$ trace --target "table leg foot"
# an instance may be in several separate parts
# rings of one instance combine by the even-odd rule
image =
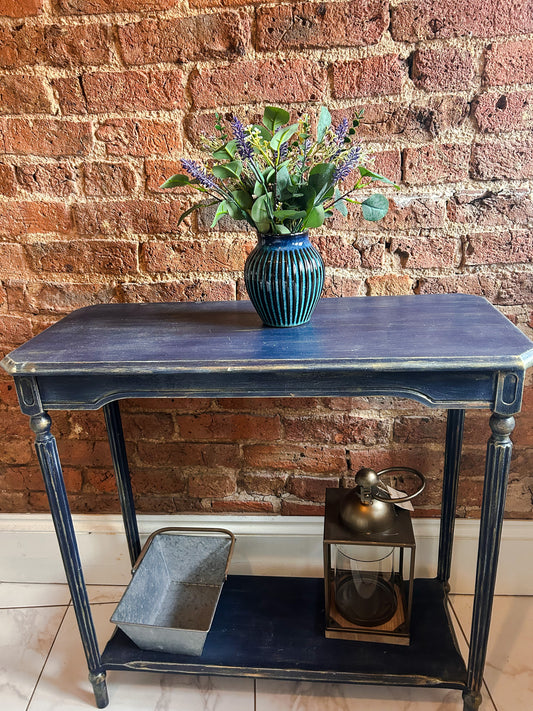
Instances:
[[[481,705],[482,697],[481,692],[472,691],[465,689],[462,694],[463,698],[463,711],[477,711]]]
[[[105,708],[109,702],[106,680],[106,672],[101,672],[96,674],[89,673],[89,679],[92,685],[97,708]]]

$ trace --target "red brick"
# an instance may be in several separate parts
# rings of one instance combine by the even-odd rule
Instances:
[[[141,460],[152,467],[169,465],[183,467],[200,467],[211,470],[216,470],[222,468],[234,468],[239,466],[240,458],[238,445],[233,444],[215,443],[206,444],[174,442],[167,442],[163,447],[161,443],[141,440],[137,446],[137,451]]]
[[[14,25],[8,24],[4,24],[0,26],[0,67],[7,68],[17,68],[26,65],[35,65],[40,59],[40,50],[42,46],[43,34],[42,28],[23,23],[18,23]]]
[[[325,279],[323,292],[322,295],[324,298],[356,296],[364,296],[366,291],[364,280],[359,277],[346,277],[338,275],[328,275]]]
[[[15,196],[17,191],[17,187],[14,168],[12,165],[5,163],[0,163],[0,194],[9,197]]]
[[[45,81],[42,77],[33,76],[9,75],[0,76],[0,114],[20,114],[51,113],[53,108],[50,94]]]
[[[249,467],[263,469],[295,471],[300,471],[310,473],[343,473],[346,469],[346,461],[344,448],[331,448],[308,445],[301,446],[286,444],[254,444],[244,446],[244,462]]]
[[[23,248],[20,244],[4,242],[0,242],[0,277],[5,278],[14,277],[18,277],[23,273],[27,271]],[[0,228],[0,233],[3,231]]]
[[[288,481],[286,488],[288,493],[293,495],[301,499],[317,502],[325,502],[326,488],[335,488],[339,486],[339,478],[327,478],[296,476],[291,476]]]
[[[418,292],[422,294],[453,293],[464,293],[468,294],[488,296],[480,283],[480,279],[478,275],[465,274],[458,276],[448,276],[423,278],[419,280]]]
[[[113,300],[113,287],[106,285],[75,283],[47,283],[29,283],[23,287],[22,296],[22,308],[31,313],[69,313],[76,309],[99,303],[108,303]],[[9,293],[12,285],[8,285]]]
[[[121,284],[118,291],[123,302],[162,302],[185,301],[212,301],[235,300],[235,281],[211,279],[207,280],[199,279],[193,280],[186,279],[178,281],[162,282],[143,284],[133,283]]]
[[[256,10],[257,26],[257,46],[259,50],[276,51],[282,49],[329,48],[333,46],[356,46],[376,44],[381,38],[389,23],[388,0],[365,0],[361,2],[350,0],[346,2],[324,3],[301,2],[289,5],[261,6]]]
[[[140,119],[110,119],[106,121],[97,129],[96,134],[97,139],[105,143],[106,151],[109,156],[127,155],[139,157],[152,155],[165,156],[180,152],[182,148],[181,136],[175,122]]]
[[[183,81],[183,75],[180,70],[164,71],[141,71],[131,70],[122,72],[103,72],[83,74],[81,80],[89,111],[94,113],[114,111],[154,111],[184,108],[185,104]]]
[[[83,115],[88,113],[86,98],[82,89],[81,82],[81,77],[61,77],[51,79],[51,84],[53,88],[63,116],[72,115]]]
[[[533,92],[523,91],[525,92],[511,92],[504,94],[497,92],[486,93],[479,96],[475,99],[473,114],[481,132],[496,132],[518,130],[530,130],[533,126],[533,114],[531,108],[533,101]]]
[[[290,516],[324,516],[324,505],[320,504],[283,499],[281,503],[281,515]]]
[[[32,194],[39,193],[43,193],[48,195],[66,197],[77,191],[77,184],[78,172],[77,168],[68,162],[60,161],[53,163],[27,163],[15,167],[17,180],[20,186]]]
[[[327,77],[325,68],[313,61],[299,59],[287,60],[276,58],[256,62],[248,61],[236,62],[228,66],[222,66],[193,72],[188,85],[194,108],[214,108],[230,104],[274,102],[289,102],[320,101],[324,95]]]
[[[533,40],[518,40],[502,43],[494,43],[486,50],[485,65],[483,75],[484,83],[490,86],[517,83],[522,84],[533,83]]]
[[[533,251],[531,245],[531,233],[527,232],[522,233],[506,231],[504,232],[494,232],[468,235],[465,247],[465,265],[473,265],[507,263],[528,263],[533,261]]]
[[[403,152],[403,180],[409,185],[434,184],[448,182],[455,182],[467,179],[471,146],[464,144],[432,144],[419,147],[406,148]]]
[[[154,10],[162,10],[171,9],[181,4],[181,0],[57,0],[57,5],[59,12],[67,15],[90,14],[100,14],[120,12],[142,12]]]
[[[237,270],[242,271],[246,257],[245,244],[239,240],[228,241],[211,239],[209,241],[149,242],[143,244],[141,254],[144,267],[149,273],[165,273],[197,271],[218,272],[222,270]]]
[[[169,203],[162,203],[154,201],[130,199],[132,200],[81,203],[73,206],[75,225],[79,235],[96,235],[100,234],[113,235],[117,232],[131,231],[137,234],[168,233],[175,232],[178,219],[185,208],[185,204],[176,199]]]
[[[106,441],[98,441],[58,438],[57,442],[61,459],[64,464],[72,466],[86,466],[88,462],[95,467],[105,467],[111,472],[112,461],[109,446]]]
[[[132,193],[136,186],[136,174],[133,168],[129,165],[125,163],[116,163],[93,162],[82,165],[82,172],[85,195],[93,197],[99,197],[127,195]]]
[[[411,102],[407,104],[399,104],[391,102],[370,103],[360,106],[364,111],[363,119],[357,130],[358,137],[362,139],[377,140],[382,139],[387,140],[392,136],[399,136],[403,139],[422,139],[437,136],[445,130],[461,126],[468,114],[469,109],[466,99],[460,96],[450,96],[436,97],[432,96],[421,102]],[[353,109],[332,110],[332,115],[336,124],[344,116],[351,120],[353,113]]]
[[[0,0],[0,16],[17,17],[33,16],[41,14],[43,12],[44,0]]]
[[[39,234],[46,233],[68,233],[72,226],[69,206],[61,202],[12,201],[5,204],[2,211],[2,220],[4,225],[0,230],[6,234],[11,235]]]
[[[3,152],[9,154],[53,156],[74,155],[85,155],[91,150],[93,142],[91,124],[87,122],[77,122],[65,120],[13,118],[11,119],[0,119],[0,144],[3,148]]]
[[[387,274],[385,275],[377,275],[369,277],[366,281],[370,295],[386,296],[391,295],[401,295],[413,293],[413,281],[408,275]]]
[[[0,319],[0,342],[12,344],[20,344],[32,337],[33,333],[32,334],[31,324],[28,318],[11,315],[5,315],[4,313]]]
[[[490,299],[494,304],[501,305],[506,305],[525,304],[533,302],[533,281],[529,272],[514,272],[503,271],[501,272],[494,272],[490,275],[480,275],[479,279],[485,291],[490,294]]]
[[[466,90],[471,86],[474,75],[474,69],[472,55],[467,51],[462,51],[454,47],[446,47],[438,49],[420,49],[414,52],[412,71],[413,80],[416,86],[428,91],[451,90]]]
[[[170,190],[166,189],[160,189],[163,182],[173,175],[177,173],[183,172],[180,161],[175,160],[159,160],[147,159],[145,163],[146,185],[146,189],[151,192],[163,194],[173,192],[179,192],[183,190],[182,188],[174,188]]]
[[[236,501],[220,500],[218,501],[213,501],[211,505],[211,509],[213,512],[228,513],[233,512],[251,514],[266,514],[274,512],[273,504],[269,501],[262,501],[238,500]]]
[[[496,143],[481,143],[473,145],[470,174],[472,178],[484,180],[511,179],[525,179],[533,177],[533,142],[525,141],[500,141]]]
[[[446,423],[444,420],[433,417],[405,417],[403,416],[396,419],[394,423],[394,441],[401,443],[414,443],[419,444],[427,442],[441,444],[445,441]]]
[[[439,228],[444,226],[446,218],[446,207],[444,199],[440,199],[421,197],[408,198],[395,200],[394,197],[389,203],[389,211],[385,217],[379,221],[379,228],[391,231],[400,230],[405,230]]]
[[[79,65],[94,66],[106,64],[110,62],[113,56],[112,48],[113,42],[111,29],[110,25],[92,24],[49,25],[44,28],[43,45],[40,55],[40,60],[44,63],[60,67],[67,67]]]
[[[257,494],[265,496],[272,495],[278,496],[284,491],[286,479],[285,475],[278,473],[253,473],[245,473],[239,481],[239,486],[242,486],[247,493]]]
[[[95,240],[91,241],[36,243],[27,247],[35,269],[46,272],[91,274],[100,273],[115,275],[123,275],[137,270],[137,243],[122,241],[116,241]]]
[[[245,54],[250,42],[250,22],[247,15],[235,12],[221,13],[169,19],[170,20],[150,19],[118,27],[118,34],[122,55],[126,64],[135,65],[151,64],[161,62],[174,62],[178,63],[216,58],[229,59],[233,56],[241,56]]]
[[[405,70],[397,55],[386,55],[384,56],[374,56],[346,62],[334,62],[333,67],[333,97],[341,99],[362,96],[378,96],[400,94],[403,81],[406,74]]]
[[[389,433],[389,422],[385,419],[364,418],[344,414],[325,417],[315,415],[311,417],[300,416],[294,417],[283,417],[282,422],[285,432],[286,439],[290,441],[309,441],[339,444],[347,444],[355,441],[368,446],[388,441]]]
[[[390,244],[390,253],[398,257],[402,268],[417,268],[450,267],[459,263],[459,253],[457,240],[453,238],[437,236],[419,236],[417,237],[393,237]]]
[[[256,5],[264,2],[264,0],[189,0],[189,6],[197,8],[216,7],[225,7],[223,8],[246,5]]]
[[[394,39],[398,41],[415,42],[419,40],[468,36],[489,38],[499,36],[522,34],[533,31],[533,0],[414,0],[410,2],[403,2],[392,9],[391,32]]]
[[[278,416],[267,416],[231,413],[204,413],[196,415],[178,415],[176,420],[180,439],[190,441],[206,440],[211,441],[244,441],[249,440],[276,441],[281,438],[281,431],[280,420]]]
[[[455,194],[448,202],[447,207],[448,218],[456,223],[477,225],[479,227],[506,226],[533,226],[533,202],[526,191],[518,191],[511,193],[497,193],[489,191],[467,191]]]
[[[142,412],[140,413],[123,413],[122,420],[125,440],[136,442],[141,438],[145,440],[160,440],[165,441],[174,435],[174,425],[172,415],[168,413],[164,413],[160,412],[156,413],[151,412],[147,413]]]
[[[202,473],[189,476],[188,492],[190,496],[202,498],[209,497],[224,497],[232,495],[236,492],[236,483],[234,475],[224,474],[207,474]]]
[[[346,240],[338,236],[333,239],[331,234],[314,236],[312,242],[320,253],[325,263],[329,267],[340,267],[346,269],[356,269],[360,267],[362,262],[362,257],[355,240],[349,238]]]

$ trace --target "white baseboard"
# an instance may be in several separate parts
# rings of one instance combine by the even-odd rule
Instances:
[[[166,526],[218,526],[232,530],[237,538],[230,571],[236,574],[322,576],[322,537],[323,519],[319,517],[244,516],[228,515],[208,516],[200,515],[139,515],[138,520],[142,541],[153,531]],[[46,514],[1,514],[0,519],[0,581],[13,582],[62,583],[65,578],[51,517]],[[117,515],[74,515],[74,521],[86,582],[93,584],[126,584],[130,578],[130,566],[121,517]],[[496,593],[508,595],[533,595],[533,521],[504,521]],[[451,581],[452,592],[472,593],[474,589],[479,521],[458,519],[456,525]],[[414,519],[416,543],[416,576],[429,577],[436,575],[439,527],[439,519]]]

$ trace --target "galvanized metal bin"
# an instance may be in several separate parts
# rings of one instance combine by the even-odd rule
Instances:
[[[133,577],[113,615],[110,619],[142,649],[198,656],[202,654],[204,644],[213,619],[223,583],[226,577],[235,541],[233,534],[225,529],[171,527],[155,531],[148,539],[133,569]]]

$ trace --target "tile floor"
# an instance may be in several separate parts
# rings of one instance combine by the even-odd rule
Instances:
[[[262,680],[110,672],[107,677],[111,711],[360,711],[462,711],[461,692],[447,690],[283,682]],[[23,584],[0,583],[0,708],[4,711],[79,711],[95,708],[68,590],[65,585]],[[481,711],[533,711],[533,597],[496,597],[495,602]],[[98,638],[103,646],[112,628],[109,618],[122,592],[122,588],[107,586],[89,586]],[[456,617],[458,638],[465,652],[466,646],[464,631],[469,629],[472,601],[471,596],[453,596],[453,607]]]

